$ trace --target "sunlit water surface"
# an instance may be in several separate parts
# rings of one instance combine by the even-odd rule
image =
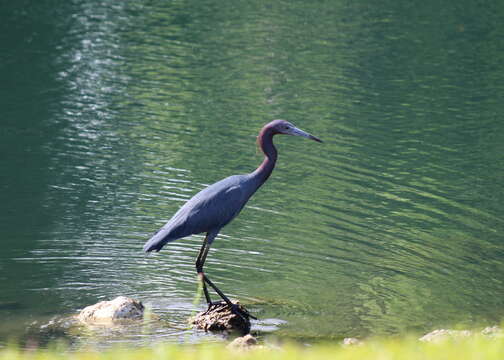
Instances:
[[[0,139],[1,163],[0,344],[12,338],[31,343],[63,338],[76,344],[194,342],[221,337],[190,329],[186,319],[205,306],[198,298],[194,262],[203,238],[199,234],[167,245],[158,255],[142,253],[143,244],[192,194],[227,175],[252,171],[263,160],[254,140],[263,123],[282,117],[325,140],[323,144],[285,136],[275,138],[281,156],[272,177],[214,243],[205,267],[208,274],[229,296],[240,299],[259,320],[252,325],[261,334],[312,342],[345,337],[420,332],[443,326],[491,324],[504,316],[504,220],[504,124],[502,120],[504,87],[502,6],[480,5],[467,1],[415,6],[394,2],[262,2],[172,1],[128,2],[75,0],[62,3],[17,1],[3,6],[0,15]],[[85,306],[122,295],[141,300],[159,320],[123,328],[78,331],[65,325],[66,318]]]

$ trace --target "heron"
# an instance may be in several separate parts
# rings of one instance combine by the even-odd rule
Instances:
[[[204,272],[204,264],[213,241],[221,230],[238,215],[250,198],[269,178],[275,166],[277,159],[277,151],[273,143],[273,136],[280,134],[299,136],[319,142],[323,142],[320,139],[296,127],[290,122],[283,120],[272,120],[261,129],[257,138],[257,142],[264,155],[264,159],[256,170],[247,174],[229,176],[203,189],[184,204],[163,227],[156,232],[145,244],[143,248],[144,252],[159,251],[169,242],[195,234],[206,233],[205,237],[195,263],[197,273],[202,285],[205,298],[209,310],[213,304],[206,285],[210,286],[234,312],[242,312],[208,277]],[[246,316],[254,317],[247,313]]]

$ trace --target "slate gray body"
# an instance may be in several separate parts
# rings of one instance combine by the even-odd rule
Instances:
[[[148,252],[153,250],[158,251],[167,243],[193,234],[205,233],[209,233],[217,235],[221,228],[228,224],[231,220],[237,216],[249,199],[261,185],[258,181],[257,177],[252,174],[242,175],[235,175],[228,177],[213,184],[202,190],[182,206],[175,214],[144,246],[144,251]],[[215,236],[209,237],[210,243]]]

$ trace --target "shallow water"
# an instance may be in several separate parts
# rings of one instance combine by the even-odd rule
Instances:
[[[207,273],[229,296],[239,298],[260,319],[253,327],[263,333],[305,341],[429,330],[441,326],[490,324],[504,316],[504,220],[504,160],[502,6],[463,1],[427,4],[320,2],[257,2],[173,1],[129,2],[75,0],[62,3],[17,1],[3,7],[0,13],[0,117],[1,189],[0,236],[3,246],[0,256],[0,343],[10,338],[43,342],[45,338],[65,338],[77,343],[195,342],[220,338],[187,328],[186,318],[203,307],[203,301],[193,304],[197,291],[194,261],[203,238],[200,234],[169,244],[156,256],[142,253],[143,243],[188,199],[200,189],[230,174],[251,172],[262,160],[254,139],[264,122],[281,117],[325,140],[323,144],[290,137],[278,137],[279,162],[271,178],[213,244],[206,266]],[[90,304],[122,295],[141,299],[163,322],[91,335],[43,330],[39,326],[69,315]]]

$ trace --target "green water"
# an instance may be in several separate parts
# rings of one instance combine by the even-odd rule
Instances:
[[[241,299],[259,319],[252,327],[264,334],[304,341],[428,331],[438,327],[490,325],[504,318],[504,119],[504,6],[498,2],[459,1],[412,3],[397,2],[297,1],[46,1],[6,1],[0,7],[0,238],[3,246],[0,255],[0,344],[11,338],[38,342],[61,337],[77,343],[95,342],[104,343],[198,342],[216,337],[186,327],[186,318],[205,304],[193,305],[196,289],[194,262],[203,238],[198,235],[169,244],[159,254],[147,256],[142,251],[143,243],[188,199],[203,187],[229,175],[250,172],[263,160],[254,140],[263,123],[281,117],[325,140],[323,144],[285,136],[275,138],[280,158],[272,177],[214,243],[205,267],[208,275],[230,296]],[[70,331],[45,331],[44,323],[61,319],[85,306],[121,295],[141,299],[163,323],[84,335]]]

